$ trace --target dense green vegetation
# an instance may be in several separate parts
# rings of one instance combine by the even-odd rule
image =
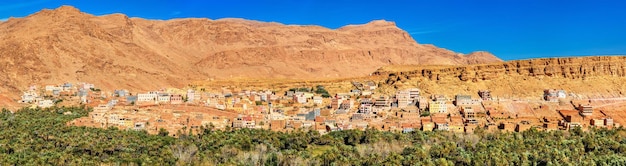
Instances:
[[[316,94],[320,94],[322,97],[326,98],[330,97],[330,95],[328,91],[323,87],[325,86],[317,85],[316,88],[315,92]]]
[[[291,88],[287,91],[300,92],[312,92],[316,94],[320,95],[325,98],[331,97],[328,91],[322,85],[318,85],[314,88],[309,88],[305,87],[297,88]]]
[[[197,135],[179,133],[179,138],[168,137],[165,131],[157,135],[150,135],[140,131],[122,131],[114,128],[104,129],[65,126],[72,119],[87,115],[88,110],[77,108],[23,109],[14,114],[4,109],[0,115],[0,162],[4,165],[96,165],[104,163],[138,165],[218,165],[222,164],[227,165],[511,165],[622,165],[626,164],[626,130],[622,129],[610,130],[600,129],[582,132],[579,128],[568,132],[563,131],[541,132],[533,129],[522,133],[486,133],[480,129],[473,135],[455,134],[447,132],[414,132],[406,134],[368,130],[364,131],[352,130],[335,132],[325,135],[321,135],[315,132],[301,131],[286,133],[249,129],[222,131],[213,131],[210,127],[202,128]]]
[[[291,88],[287,91],[302,92],[311,92],[311,88],[303,87],[299,87],[301,88]]]

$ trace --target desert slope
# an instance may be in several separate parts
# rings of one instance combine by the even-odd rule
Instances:
[[[420,45],[407,33],[399,28],[392,22],[380,20],[361,25],[349,25],[335,30],[317,26],[302,26],[234,19],[213,20],[198,18],[166,20],[149,20],[138,18],[129,18],[122,14],[96,16],[81,12],[72,6],[63,6],[53,10],[43,10],[23,18],[12,18],[5,22],[0,23],[0,81],[4,85],[0,92],[16,94],[30,84],[45,84],[65,82],[91,82],[105,88],[127,88],[141,90],[171,86],[181,86],[195,80],[245,78],[280,78],[309,79],[365,76],[386,65],[407,64],[442,64],[449,65],[497,62],[502,61],[491,54],[482,52],[464,55],[430,45]]]

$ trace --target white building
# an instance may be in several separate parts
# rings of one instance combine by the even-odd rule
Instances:
[[[298,103],[303,104],[307,102],[307,99],[305,95],[304,94],[300,94],[298,95],[294,95],[293,97],[294,101]]]
[[[448,131],[449,129],[449,124],[447,123],[436,123],[435,126],[435,130]]]
[[[62,88],[63,91],[70,91],[72,89],[73,85],[70,83],[64,83],[61,88]]]
[[[29,92],[24,92],[22,96],[22,100],[21,101],[25,103],[29,103],[35,101],[38,96],[37,93],[36,93],[32,91],[27,91]]]
[[[405,108],[410,105],[409,104],[413,102],[413,100],[410,95],[410,91],[406,90],[402,91],[398,91],[396,95],[396,99],[398,104],[398,108]]]
[[[84,83],[82,87],[84,89],[90,89],[95,88],[94,84]]]
[[[171,98],[169,94],[165,93],[161,93],[157,95],[157,101],[160,103],[168,103],[170,102],[170,98]]]
[[[260,93],[260,97],[261,101],[268,101],[268,96],[272,94],[271,93],[269,94],[264,93]]]
[[[405,90],[408,91],[409,95],[411,99],[415,99],[419,98],[420,92],[421,91],[417,88],[413,88]]]
[[[98,106],[93,108],[93,111],[96,112],[105,112],[110,110],[113,108],[109,105],[105,104],[99,104]]]
[[[45,108],[51,107],[55,105],[54,104],[52,100],[43,100],[38,102],[38,107]]]
[[[377,86],[376,83],[372,82],[373,81],[369,81],[365,83],[364,88],[366,90],[371,90],[369,91],[374,90],[378,87]]]
[[[567,96],[566,92],[563,90],[558,90],[557,93],[557,97],[560,98],[566,98]]]
[[[314,104],[318,104],[318,105],[323,103],[323,98],[319,96],[315,96],[314,98],[313,96],[313,102]]]
[[[314,93],[306,92],[302,94],[307,98],[311,98],[314,97]]]
[[[278,95],[272,94],[270,95],[269,96],[269,100],[271,101],[278,100],[280,97]]]
[[[201,93],[195,93],[194,96],[194,100],[197,101],[202,101],[203,98]]]
[[[359,107],[359,113],[368,114],[372,112],[372,104],[361,104]]]
[[[390,101],[389,97],[385,96],[380,96],[380,97],[375,99],[374,104],[375,107],[390,107],[391,102]]]
[[[137,101],[140,102],[144,102],[157,101],[158,93],[156,92],[151,92],[147,93],[137,94]]]
[[[107,104],[108,105],[111,107],[115,106],[116,104],[117,106],[118,100],[116,99],[112,99],[114,100],[110,100]]]
[[[116,114],[109,114],[108,117],[108,121],[106,121],[110,124],[112,124],[119,125],[120,121],[120,115]],[[123,120],[122,123],[123,125]]]
[[[87,96],[80,96],[80,99],[81,103],[88,103]]]
[[[481,103],[481,101],[477,99],[472,99],[470,95],[460,95],[460,94],[455,96],[455,104],[458,106],[471,106],[480,105]]]
[[[33,85],[29,86],[28,92],[29,91],[36,91],[37,90],[37,86],[36,85]]]
[[[196,94],[195,96],[195,91],[191,89],[190,88],[187,92],[187,102],[194,102],[195,98]]]
[[[285,119],[285,116],[284,115],[280,113],[272,112],[269,117],[270,117],[270,120],[281,120]]]
[[[252,94],[251,97],[252,95],[255,102],[257,101],[261,101],[261,96],[257,94]]]
[[[56,86],[52,85],[46,85],[45,87],[45,91],[51,91],[55,90]]]
[[[226,105],[222,104],[215,104],[215,108],[220,109],[218,110],[222,110],[226,109]]]

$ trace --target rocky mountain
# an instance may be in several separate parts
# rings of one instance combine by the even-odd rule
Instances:
[[[447,94],[451,96],[457,94],[462,93],[476,95],[477,90],[490,90],[499,96],[532,97],[540,97],[543,89],[563,89],[573,93],[589,97],[626,96],[626,56],[592,56],[588,57],[548,58],[510,61],[506,62],[485,64],[449,66],[387,66],[376,71],[373,75],[386,77],[380,82],[386,85],[401,88],[405,86],[418,86],[430,94]]]
[[[63,6],[53,10],[46,9],[23,18],[12,18],[0,24],[0,81],[4,86],[0,89],[0,93],[16,93],[32,84],[46,84],[67,82],[87,82],[94,83],[104,88],[127,88],[141,90],[170,86],[186,85],[189,81],[213,79],[267,78],[308,79],[352,77],[366,76],[382,66],[402,64],[441,64],[450,65],[500,62],[501,60],[489,53],[481,52],[464,55],[430,45],[419,44],[406,32],[400,29],[392,22],[380,20],[361,25],[349,25],[334,30],[318,26],[283,25],[279,23],[254,21],[239,19],[226,19],[214,20],[199,18],[164,20],[150,20],[139,18],[130,18],[122,14],[96,16],[82,12],[72,6]]]

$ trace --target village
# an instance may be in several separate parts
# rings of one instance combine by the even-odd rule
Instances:
[[[606,106],[621,104],[626,99],[581,99],[563,90],[546,89],[538,100],[522,100],[494,98],[489,90],[482,90],[472,94],[458,94],[451,96],[439,94],[425,95],[417,88],[400,89],[392,95],[376,94],[377,84],[371,81],[365,82],[353,82],[353,89],[348,92],[331,94],[322,86],[308,87],[295,87],[286,91],[258,90],[249,90],[237,88],[218,88],[210,90],[198,88],[177,89],[173,88],[144,92],[131,93],[127,90],[104,91],[89,83],[65,83],[57,85],[46,85],[41,88],[30,86],[23,94],[20,102],[26,106],[44,108],[77,105],[83,104],[94,109],[88,116],[73,120],[68,125],[104,128],[114,127],[125,130],[144,130],[152,134],[156,134],[164,130],[172,136],[182,133],[195,132],[208,127],[219,130],[247,128],[265,129],[284,132],[295,130],[314,130],[324,134],[332,131],[356,129],[363,130],[368,128],[406,133],[417,130],[430,131],[448,131],[458,133],[472,133],[477,129],[488,131],[521,132],[533,128],[540,130],[568,130],[577,127],[584,129],[595,127],[615,128],[626,122],[620,111]]]

